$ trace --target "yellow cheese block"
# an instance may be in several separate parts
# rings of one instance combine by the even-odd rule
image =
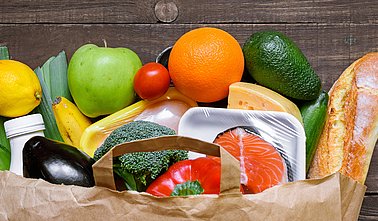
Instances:
[[[273,111],[277,111],[286,112],[293,115],[295,117],[303,124],[302,117],[300,112],[297,106],[292,102],[286,98],[276,92],[262,86],[254,84],[242,82],[237,82],[230,85],[229,89],[228,104],[228,108],[231,109],[257,110]]]

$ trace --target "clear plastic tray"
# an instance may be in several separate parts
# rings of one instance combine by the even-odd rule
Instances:
[[[192,137],[209,142],[213,142],[217,135],[232,128],[239,127],[251,127],[266,141],[273,145],[278,151],[284,159],[286,164],[288,176],[288,181],[305,180],[305,134],[302,124],[293,116],[284,112],[244,110],[217,108],[199,107],[195,107],[188,110],[182,117],[179,123],[178,135]],[[204,155],[196,153],[190,153],[190,158],[196,158]]]

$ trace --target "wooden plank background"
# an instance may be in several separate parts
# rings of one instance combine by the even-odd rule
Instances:
[[[14,59],[21,60],[34,68],[43,63],[46,59],[62,50],[66,51],[69,57],[81,45],[89,42],[102,45],[105,38],[109,47],[127,47],[137,52],[143,62],[153,61],[161,50],[173,44],[183,33],[196,27],[209,26],[222,28],[232,34],[242,45],[251,34],[260,30],[276,30],[281,31],[292,38],[302,50],[322,80],[324,90],[328,90],[345,68],[355,60],[365,54],[372,51],[378,51],[378,0],[348,0],[344,1],[328,0],[296,0],[282,1],[260,0],[249,1],[245,0],[221,0],[213,1],[175,0],[169,1],[145,0],[137,1],[123,0],[101,1],[97,0],[87,1],[68,0],[64,1],[53,0],[49,1],[43,0],[34,1],[18,0],[7,1],[0,0],[0,45],[7,45]],[[378,161],[378,151],[375,151],[366,183],[368,188],[360,216],[360,220],[378,220]],[[159,14],[155,13],[157,3],[164,5],[173,3],[177,8],[177,17],[173,22],[164,23],[165,19],[173,17],[172,10],[164,10]]]

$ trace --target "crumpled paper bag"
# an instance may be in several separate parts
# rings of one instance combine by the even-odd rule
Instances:
[[[0,220],[133,220],[284,220],[357,220],[365,192],[366,187],[338,173],[329,176],[322,179],[298,181],[273,187],[258,194],[243,195],[239,193],[239,181],[240,173],[236,174],[234,170],[241,170],[236,160],[219,146],[194,139],[176,136],[170,136],[145,140],[118,145],[93,166],[97,185],[108,186],[103,188],[98,186],[90,188],[51,184],[43,180],[29,179],[18,176],[10,172],[0,172]],[[126,191],[121,192],[109,189],[114,188],[114,180],[109,180],[113,175],[111,169],[112,158],[125,152],[154,150],[159,149],[168,149],[176,147],[197,151],[211,155],[221,156],[222,166],[221,195],[204,195],[184,197],[172,197],[158,198],[145,193]]]

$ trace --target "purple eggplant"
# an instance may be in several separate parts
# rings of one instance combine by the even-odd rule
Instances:
[[[23,176],[29,178],[40,178],[54,184],[77,185],[79,186],[90,187],[94,186],[94,182],[92,166],[95,161],[86,154],[78,149],[72,146],[59,142],[54,141],[41,136],[37,136],[30,139],[25,143],[23,151]]]

